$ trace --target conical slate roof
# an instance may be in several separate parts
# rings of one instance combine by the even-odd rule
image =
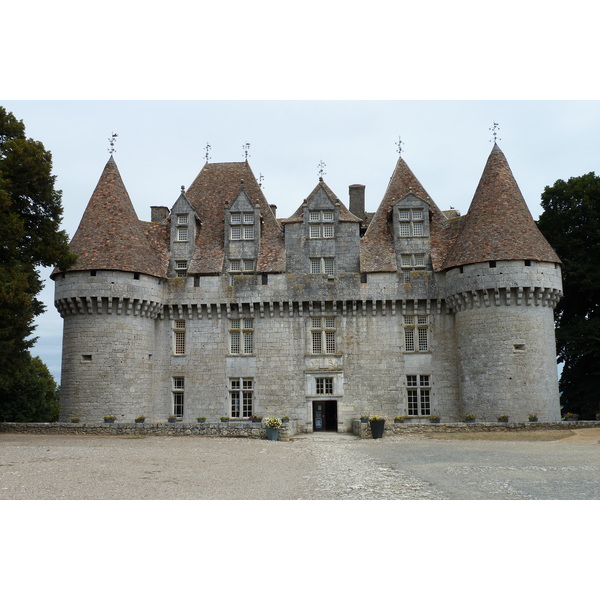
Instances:
[[[527,206],[506,159],[499,147],[495,144],[489,157],[467,214],[463,219],[462,227],[441,268],[447,269],[461,265],[484,262],[492,260],[524,260],[528,259],[549,262],[560,262],[557,255],[538,229]]]
[[[262,221],[260,245],[257,260],[257,271],[262,272],[283,272],[285,268],[285,259],[283,235],[279,224],[260,187],[247,161],[231,163],[207,163],[187,190],[186,195],[199,217],[202,223],[197,240],[196,249],[190,265],[189,272],[198,274],[221,273],[223,269],[224,253],[224,212],[226,205],[230,205],[237,197],[243,180],[244,191],[253,204],[259,204]]]
[[[164,226],[141,222],[138,218],[113,157],[111,155],[87,206],[77,230],[70,244],[70,248],[78,257],[76,264],[68,270],[115,270],[144,273],[158,277],[166,277],[166,264],[164,252],[160,252],[159,248],[164,248]]]
[[[434,271],[440,266],[444,252],[443,242],[444,238],[443,232],[446,222],[446,218],[433,201],[405,162],[400,156],[397,163],[383,198],[361,242],[360,260],[362,272],[389,272],[398,270],[397,259],[393,242],[392,219],[391,211],[396,203],[410,193],[414,194],[428,204],[431,212],[430,232],[431,240],[431,255]]]
[[[320,190],[322,189],[332,202],[339,206],[339,222],[362,222],[362,219],[361,219],[349,211],[344,204],[320,177],[317,185],[307,197],[305,201],[302,203],[291,217],[281,220],[281,222],[285,224],[294,223],[299,223],[303,222],[304,216],[304,209],[305,203],[310,203]]]

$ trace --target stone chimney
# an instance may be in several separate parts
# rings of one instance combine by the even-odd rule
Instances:
[[[168,218],[169,214],[169,208],[162,206],[151,206],[151,222],[159,223],[163,221]]]
[[[274,216],[276,217],[277,206],[273,204],[271,204],[269,205],[271,209]]]
[[[356,216],[364,220],[365,218],[365,185],[359,184],[353,184],[349,186],[349,210]]]

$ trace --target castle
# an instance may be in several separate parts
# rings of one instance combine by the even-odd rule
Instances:
[[[79,260],[66,272],[55,271],[55,304],[64,321],[60,420],[76,417],[92,422],[112,413],[125,422],[143,413],[150,422],[164,422],[170,414],[189,422],[197,417],[243,419],[255,414],[290,416],[299,431],[351,431],[352,420],[362,415],[406,415],[419,419],[438,414],[443,422],[463,420],[466,413],[494,422],[501,412],[520,422],[535,412],[541,421],[560,421],[553,310],[562,294],[561,261],[537,228],[501,149],[494,144],[467,214],[439,209],[401,156],[375,213],[365,209],[365,186],[350,185],[347,207],[321,178],[292,216],[279,219],[247,162],[206,163],[187,191],[183,188],[173,207],[151,206],[151,222],[139,221],[112,154],[102,173],[70,245]]]

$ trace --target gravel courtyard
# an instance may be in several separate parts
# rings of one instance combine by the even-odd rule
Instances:
[[[262,440],[191,437],[138,437],[0,434],[0,499],[67,500],[151,499],[156,500],[196,499],[219,500],[320,500],[337,499],[360,500],[454,500],[505,499],[557,500],[600,499],[600,430],[580,430],[570,437],[553,441],[432,439],[417,436],[387,437],[382,440],[362,440],[347,434],[318,434],[298,436],[290,442],[270,442]]]

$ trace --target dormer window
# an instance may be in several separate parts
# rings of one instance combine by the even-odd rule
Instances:
[[[253,240],[255,236],[254,223],[254,213],[230,213],[230,240]]]
[[[187,242],[188,240],[188,228],[187,226],[183,227],[178,226],[177,229],[177,241],[180,242]]]
[[[411,209],[403,208],[398,211],[399,229],[399,237],[424,237],[424,213],[423,209]]]
[[[175,265],[176,277],[180,278],[184,278],[187,277],[188,262],[184,260],[177,260],[179,261],[175,261]]]
[[[181,215],[177,215],[177,225],[187,225],[188,223],[188,214],[179,214]]]
[[[311,239],[320,238],[334,238],[334,212],[330,210],[326,210],[324,211],[309,211],[309,236]]]

